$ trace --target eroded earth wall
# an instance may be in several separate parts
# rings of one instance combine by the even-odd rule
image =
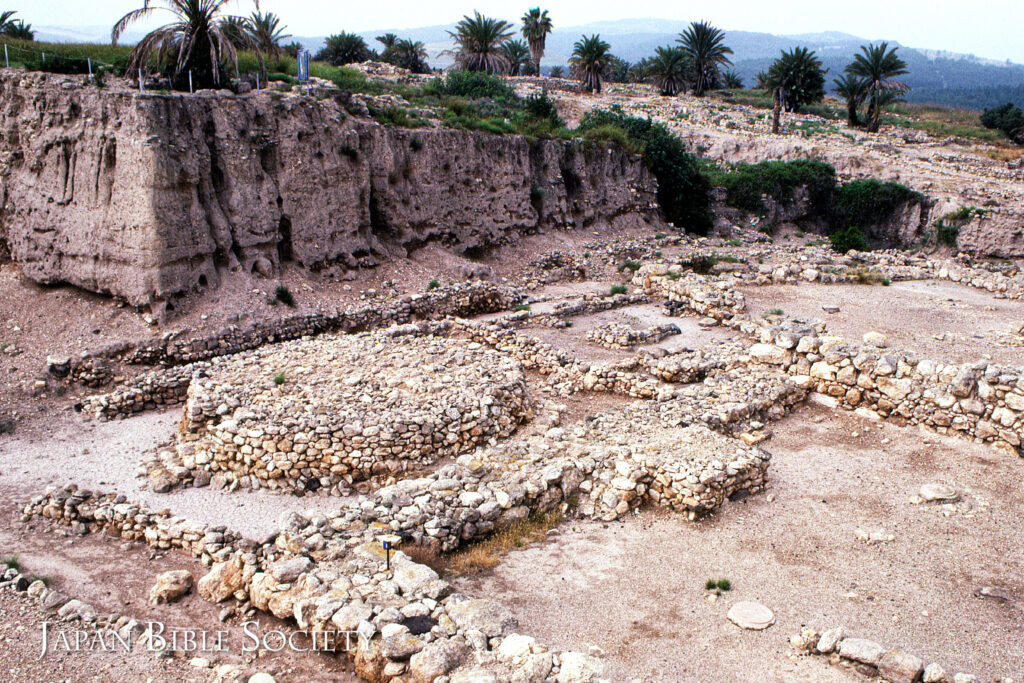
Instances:
[[[340,101],[295,96],[143,93],[85,85],[79,77],[7,71],[0,75],[0,176],[3,195],[0,236],[28,276],[41,283],[65,282],[142,304],[217,284],[220,268],[239,266],[270,275],[286,260],[314,270],[338,264],[348,267],[374,264],[433,239],[462,251],[488,245],[537,229],[657,223],[656,183],[639,157],[625,151],[573,142],[547,141],[453,130],[392,128],[348,116]]]

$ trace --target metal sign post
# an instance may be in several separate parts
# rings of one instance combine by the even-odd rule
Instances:
[[[9,62],[8,52],[8,48],[7,44],[4,44],[4,48],[5,64],[8,69],[10,67]]]
[[[306,50],[302,49],[297,54],[297,79],[300,84],[307,84],[309,81],[309,69],[310,53]]]
[[[190,69],[188,73],[189,75],[189,84],[190,94],[194,94],[193,83],[193,77],[192,72]]]

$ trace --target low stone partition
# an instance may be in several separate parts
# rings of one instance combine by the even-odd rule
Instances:
[[[105,419],[130,416],[135,413],[183,402],[186,398],[193,378],[197,373],[201,374],[211,366],[209,362],[197,362],[191,364],[153,370],[134,377],[107,394],[91,395],[76,405],[76,409],[94,417]]]
[[[220,527],[211,528],[133,505],[122,498],[69,488],[49,491],[25,506],[23,520],[40,515],[78,528],[145,542],[154,547],[183,549],[213,567],[198,583],[198,592],[208,601],[248,600],[252,606],[320,634],[354,638],[349,654],[360,677],[375,681],[434,681],[437,676],[452,674],[451,681],[473,681],[487,672],[516,681],[541,683],[553,676],[564,683],[599,680],[601,661],[578,653],[551,651],[516,633],[515,616],[499,603],[455,594],[436,572],[396,551],[387,570],[380,541],[386,533],[396,544],[409,543],[447,552],[538,514],[553,512],[613,520],[650,501],[695,517],[716,510],[725,500],[763,489],[770,457],[766,452],[698,425],[680,426],[678,413],[665,414],[665,404],[645,402],[624,413],[614,411],[583,424],[560,428],[466,453],[422,478],[408,479],[345,502],[337,512],[317,517],[288,512],[279,522],[280,532],[259,543],[242,539]]]
[[[680,334],[681,330],[675,324],[667,324],[638,330],[619,323],[609,323],[588,331],[585,336],[587,341],[609,349],[618,350],[628,350],[638,345],[657,343],[670,336]]]
[[[833,663],[844,662],[857,668],[861,673],[878,676],[891,683],[980,683],[981,679],[971,674],[963,673],[950,674],[937,662],[927,663],[919,657],[899,648],[889,648],[869,639],[854,637],[843,627],[828,629],[821,633],[810,627],[804,627],[799,634],[791,635],[790,644],[799,654],[827,656]],[[995,679],[999,683],[1012,683],[1012,678]]]
[[[471,342],[429,336],[399,335],[400,327],[386,331],[353,335],[327,335],[280,344],[215,360],[190,383],[182,428],[182,460],[185,468],[197,467],[248,478],[250,487],[308,490],[331,487],[343,478],[348,483],[386,472],[393,474],[460,454],[489,439],[509,436],[527,414],[526,381],[521,365],[512,358]]]
[[[910,353],[866,344],[857,346],[837,337],[820,336],[814,328],[790,321],[780,326],[761,326],[757,334],[761,341],[750,348],[751,360],[779,366],[805,388],[832,397],[838,405],[874,416],[897,419],[908,423],[926,425],[941,433],[957,433],[994,444],[1019,455],[1024,433],[1024,368],[1006,368],[984,361],[973,364],[956,364],[918,358]]]
[[[332,332],[354,333],[413,321],[453,316],[469,316],[508,310],[523,298],[509,287],[484,281],[468,281],[447,285],[422,294],[406,296],[384,307],[373,305],[328,312],[306,313],[268,321],[256,321],[244,327],[231,326],[206,337],[181,338],[180,334],[166,334],[158,341],[121,345],[75,361],[76,367],[95,358],[112,357],[132,365],[181,365],[255,349],[264,345]],[[92,369],[81,373],[96,373]]]
[[[672,277],[669,270],[656,266],[645,266],[639,270],[634,281],[652,293],[664,295],[686,307],[722,321],[758,341],[749,349],[750,362],[776,366],[793,377],[803,389],[831,397],[838,405],[874,417],[894,419],[905,423],[925,425],[943,434],[959,434],[994,444],[1014,454],[1020,455],[1024,436],[1024,368],[1004,367],[985,361],[968,365],[919,358],[914,354],[870,344],[859,345],[838,337],[826,336],[824,322],[814,325],[777,316],[769,320],[753,320],[739,310],[743,296],[729,297],[728,281],[695,277],[692,281]]]

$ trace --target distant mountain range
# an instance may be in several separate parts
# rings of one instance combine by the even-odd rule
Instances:
[[[913,88],[908,97],[911,102],[926,102],[979,109],[1011,101],[1024,108],[1024,65],[987,59],[933,49],[920,49],[900,46],[900,54],[908,64],[910,73],[903,79]],[[734,67],[749,86],[753,85],[755,74],[764,70],[781,51],[796,46],[804,46],[815,50],[829,72],[829,80],[840,75],[858,48],[871,40],[835,31],[797,35],[779,35],[742,31],[727,31],[726,42],[733,50]],[[631,19],[618,21],[605,21],[557,29],[549,36],[543,67],[567,64],[573,44],[583,34],[599,33],[612,47],[613,52],[620,58],[634,62],[652,54],[657,46],[673,43],[690,22],[653,19]],[[454,25],[439,25],[414,29],[390,30],[400,36],[422,41],[426,45],[435,66],[448,66],[452,58],[442,53],[452,47],[448,32]],[[78,27],[74,28],[38,27],[37,40],[57,42],[106,42],[109,38],[109,27]],[[323,44],[324,36],[295,36],[308,49],[315,51]],[[361,33],[371,47],[378,46],[373,39],[389,29]],[[124,42],[139,40],[141,33],[129,33],[124,36]]]

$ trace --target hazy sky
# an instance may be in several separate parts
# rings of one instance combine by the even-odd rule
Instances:
[[[909,46],[975,54],[981,57],[1024,62],[1024,0],[816,0],[812,2],[777,0],[719,0],[715,2],[691,3],[678,0],[648,0],[639,3],[620,0],[553,0],[543,3],[559,26],[573,26],[593,21],[648,17],[682,20],[708,19],[723,28],[785,34],[838,30],[867,38],[891,38]],[[359,31],[389,28],[398,29],[449,23],[474,10],[512,20],[520,17],[530,1],[514,3],[485,0],[419,0],[415,1],[347,0],[262,0],[262,8],[281,14],[293,35],[322,35],[340,30]],[[80,26],[112,23],[126,12],[142,5],[144,0],[14,0],[4,5],[18,9],[25,20],[38,26]],[[232,11],[246,14],[252,9],[252,0],[236,0]]]

